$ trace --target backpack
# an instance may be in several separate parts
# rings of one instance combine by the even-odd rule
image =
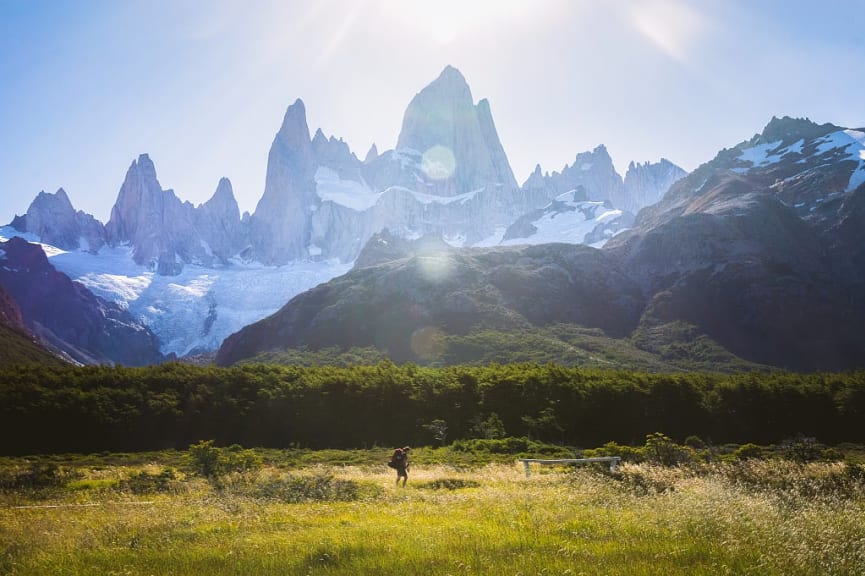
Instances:
[[[395,449],[390,459],[387,463],[388,466],[392,468],[397,468],[404,465],[406,458],[404,451],[401,449]]]

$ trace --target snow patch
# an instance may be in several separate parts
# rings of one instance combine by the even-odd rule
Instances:
[[[381,194],[374,191],[364,184],[353,180],[342,180],[334,170],[320,165],[315,174],[316,190],[319,197],[323,201],[329,201],[359,212],[365,211],[375,205]]]
[[[66,251],[51,245],[47,244],[41,242],[39,236],[29,233],[23,233],[9,226],[0,227],[0,241],[7,241],[13,237],[20,237],[28,242],[40,245],[47,256],[50,257],[66,253]]]
[[[623,211],[605,207],[603,202],[597,201],[573,201],[575,190],[557,196],[556,202],[563,203],[570,209],[562,210],[550,210],[531,223],[538,230],[529,237],[502,240],[499,245],[539,244],[554,243],[584,244],[587,235],[592,233],[599,224],[622,216]],[[613,231],[608,231],[607,238],[592,245],[600,248],[613,235]],[[547,207],[552,208],[552,204]]]
[[[850,192],[865,183],[865,132],[854,130],[844,130],[829,134],[820,139],[816,154],[822,154],[837,149],[842,149],[847,155],[849,159],[857,162],[857,166],[852,173],[845,191]]]
[[[430,204],[435,203],[445,205],[455,203],[459,203],[463,204],[472,199],[480,192],[484,191],[484,187],[470,192],[453,196],[442,196],[418,192],[409,190],[409,191],[416,200],[422,204]]]

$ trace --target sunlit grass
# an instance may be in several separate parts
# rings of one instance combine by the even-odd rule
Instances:
[[[521,466],[498,464],[472,469],[433,466],[412,468],[407,488],[394,487],[395,475],[367,466],[316,466],[289,474],[329,476],[362,487],[352,501],[315,501],[293,504],[253,496],[244,488],[288,472],[268,467],[214,484],[195,477],[179,478],[168,492],[137,496],[108,488],[103,483],[128,477],[131,471],[118,468],[86,471],[75,490],[65,490],[43,500],[5,495],[0,510],[0,574],[215,574],[611,574],[615,575],[736,574],[772,575],[861,574],[865,561],[865,500],[859,488],[831,490],[832,465],[818,464],[786,468],[784,463],[765,463],[741,473],[723,465],[692,469],[626,465],[616,477],[598,470],[537,469],[527,480]],[[820,498],[796,485],[822,481]],[[781,476],[794,479],[789,484],[756,481]],[[16,508],[21,505],[62,507]]]

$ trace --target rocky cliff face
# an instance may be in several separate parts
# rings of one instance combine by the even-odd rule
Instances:
[[[194,263],[210,266],[224,262],[244,248],[245,236],[230,181],[222,179],[213,198],[197,209],[190,202],[181,202],[172,190],[163,190],[157,178],[154,164],[147,154],[142,154],[129,168],[108,222],[105,227],[109,243],[113,245],[130,244],[133,249],[133,258],[137,264],[148,266],[162,275],[178,274],[185,264]]]
[[[282,125],[275,137],[269,153],[264,193],[250,219],[250,238],[257,257],[265,263],[278,264],[307,257],[312,214],[317,208],[319,200],[316,194],[315,176],[316,164],[307,124],[304,103],[299,99],[286,110]]]
[[[469,87],[461,73],[448,65],[436,80],[419,92],[412,100],[405,113],[396,150],[414,150],[422,155],[421,168],[426,181],[444,180],[446,185],[437,188],[439,195],[454,195],[467,193],[484,187],[493,186],[516,189],[516,183],[493,124],[488,101],[484,100],[475,105]]]
[[[126,311],[115,305],[95,296],[80,284],[72,281],[65,275],[56,271],[39,245],[29,243],[17,237],[0,243],[3,264],[0,268],[0,284],[18,303],[23,320],[29,330],[58,350],[63,352],[76,361],[85,364],[113,363],[129,365],[143,365],[156,363],[162,360],[157,339],[151,331],[134,320]]]
[[[632,161],[629,165],[624,180],[624,186],[611,194],[611,201],[614,206],[635,215],[644,207],[657,203],[675,182],[687,175],[685,171],[669,161],[663,158],[657,163],[650,163],[636,164]]]
[[[201,241],[200,245],[204,248],[208,256],[203,259],[215,264],[226,264],[230,258],[238,254],[248,243],[247,227],[242,223],[238,205],[234,195],[231,183],[227,178],[221,178],[214,194],[208,201],[197,207],[195,214],[195,228]]]
[[[541,174],[540,166],[536,167],[535,171],[524,184],[523,188],[535,195],[542,195],[549,201],[567,192],[581,189],[583,196],[576,199],[604,202],[611,206],[619,208],[612,199],[623,197],[623,184],[621,176],[616,172],[606,146],[600,145],[590,152],[578,153],[572,165],[565,165],[561,172]]]
[[[54,194],[40,192],[30,205],[24,218],[17,221],[17,230],[37,235],[45,242],[66,250],[74,250],[83,249],[96,254],[106,242],[106,235],[103,225],[91,215],[75,210],[65,191],[61,188]]]

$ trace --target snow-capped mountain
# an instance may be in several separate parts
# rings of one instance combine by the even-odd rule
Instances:
[[[673,185],[661,201],[640,211],[632,228],[614,237],[603,249],[615,255],[647,294],[654,295],[643,320],[648,330],[655,331],[675,320],[697,326],[737,354],[768,364],[809,369],[860,366],[865,350],[865,337],[861,331],[865,318],[865,131],[785,117],[772,119],[761,133],[721,153]]]
[[[351,272],[294,298],[277,313],[226,338],[216,358],[225,365],[294,346],[312,349],[373,347],[397,361],[480,362],[514,337],[540,342],[550,339],[564,351],[573,346],[594,357],[605,345],[619,353],[633,345],[633,354],[681,368],[750,369],[769,366],[800,370],[839,370],[861,368],[865,362],[865,161],[865,131],[777,117],[757,136],[725,151],[673,185],[659,203],[640,210],[633,225],[612,237],[601,250],[567,244],[454,248],[428,242],[406,243],[384,233],[370,242]],[[587,217],[576,215],[592,202],[583,188],[558,197],[553,203],[512,227],[551,231]],[[435,350],[415,344],[435,334]]]
[[[317,130],[311,138],[304,103],[299,99],[289,106],[269,152],[264,192],[253,214],[241,217],[229,180],[221,179],[212,198],[196,208],[159,183],[154,162],[146,153],[131,162],[106,225],[75,209],[64,191],[38,195],[24,217],[17,217],[3,236],[21,235],[44,245],[53,265],[104,299],[119,303],[156,332],[164,353],[187,354],[194,351],[215,349],[228,334],[277,310],[294,295],[348,270],[369,238],[383,230],[407,239],[434,235],[456,246],[492,246],[500,244],[534,244],[552,241],[600,245],[630,224],[633,214],[615,203],[625,201],[625,188],[604,146],[580,155],[560,173],[540,174],[540,166],[522,188],[515,180],[486,99],[475,102],[464,76],[448,65],[436,80],[416,94],[407,108],[395,149],[380,152],[374,144],[361,162],[344,141]],[[656,195],[664,183],[647,177],[651,191],[633,193],[636,198]]]

